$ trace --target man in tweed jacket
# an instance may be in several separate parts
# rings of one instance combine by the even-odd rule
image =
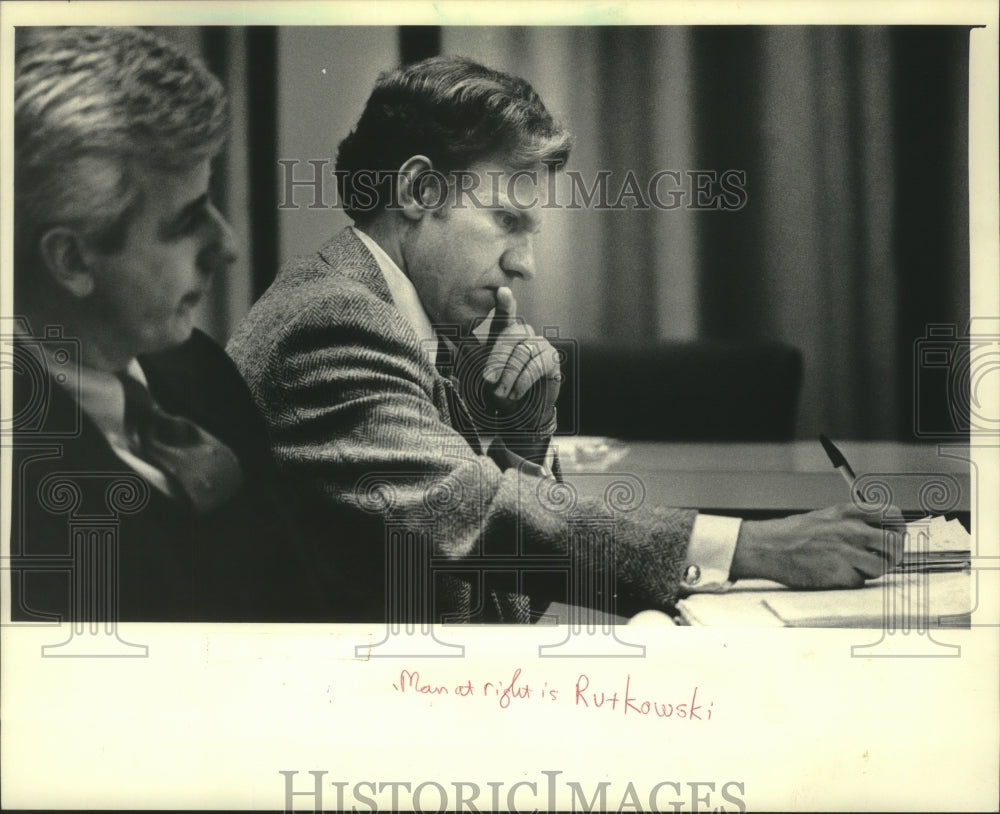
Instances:
[[[551,599],[565,598],[531,573],[543,564],[595,587],[580,601],[616,610],[670,606],[680,590],[712,589],[740,577],[766,577],[801,586],[849,586],[882,572],[900,553],[884,550],[883,534],[854,509],[838,507],[798,518],[759,523],[700,516],[693,510],[641,507],[628,511],[574,497],[552,474],[558,463],[547,453],[560,377],[556,355],[547,341],[516,320],[513,289],[534,276],[533,237],[540,227],[536,182],[566,163],[570,140],[526,82],[460,58],[440,57],[382,75],[355,130],[340,146],[337,177],[343,205],[356,222],[314,254],[286,265],[234,335],[228,348],[266,418],[277,463],[312,507],[318,522],[336,529],[337,591],[347,620],[529,622]],[[478,355],[471,329],[488,318],[491,337]]]

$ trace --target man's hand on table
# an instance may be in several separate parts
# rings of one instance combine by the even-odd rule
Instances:
[[[903,533],[885,534],[882,525],[888,517],[901,529],[903,522],[898,509],[867,513],[852,504],[844,504],[808,513],[768,521],[744,521],[741,525],[729,575],[732,580],[754,578],[769,579],[797,589],[855,588],[893,568],[902,560]]]

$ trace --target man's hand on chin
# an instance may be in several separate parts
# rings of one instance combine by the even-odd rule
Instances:
[[[504,286],[497,289],[496,306],[489,330],[488,353],[482,372],[483,401],[497,413],[497,430],[502,433],[512,430],[519,432],[550,435],[554,429],[555,407],[562,380],[557,350],[543,337],[536,335],[533,328],[516,317],[517,303],[510,288]]]

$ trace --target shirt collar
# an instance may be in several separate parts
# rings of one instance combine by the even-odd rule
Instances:
[[[94,422],[106,437],[125,437],[124,423],[125,405],[124,389],[117,374],[82,365],[61,365],[64,376],[59,382]],[[132,358],[121,373],[131,376],[147,388],[148,383],[138,359]],[[51,366],[54,360],[50,357],[53,351],[45,342],[40,344]]]
[[[420,300],[418,293],[410,280],[379,244],[371,237],[356,227],[351,227],[355,234],[372,254],[379,266],[397,308],[406,320],[412,326],[427,354],[432,366],[436,366],[438,340],[430,320]]]

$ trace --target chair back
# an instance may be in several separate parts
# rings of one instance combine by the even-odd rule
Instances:
[[[670,342],[639,348],[628,348],[558,341],[553,342],[566,357],[562,367],[565,378],[558,400],[560,432],[606,436],[628,440],[691,441],[786,441],[794,439],[802,372],[802,354],[792,346],[774,341],[742,343],[708,341]]]

